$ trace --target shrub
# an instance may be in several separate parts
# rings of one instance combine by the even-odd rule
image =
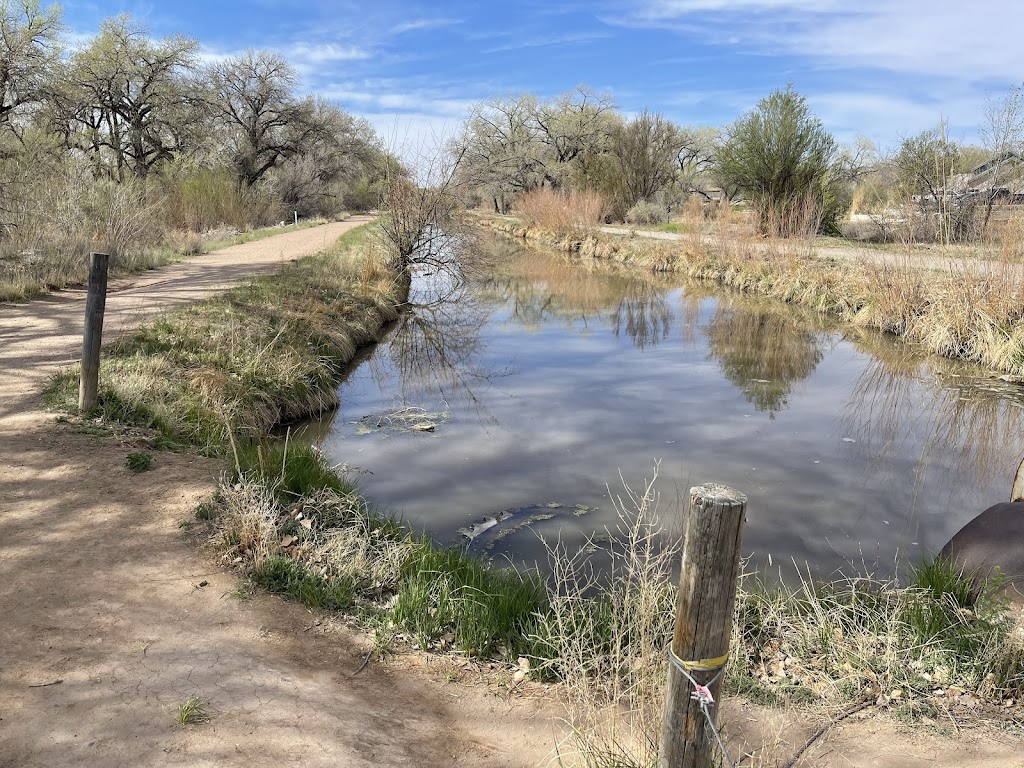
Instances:
[[[741,117],[728,130],[728,137],[718,156],[718,171],[725,186],[738,188],[757,211],[759,228],[763,233],[788,236],[790,223],[807,220],[807,207],[816,208],[820,230],[834,234],[840,214],[835,165],[836,143],[819,120],[811,115],[805,98],[789,87],[784,91],[775,91],[760,101],[755,109]]]
[[[663,206],[653,202],[641,200],[628,211],[625,216],[625,221],[630,224],[643,225],[659,225],[667,223],[669,218],[667,209]]]

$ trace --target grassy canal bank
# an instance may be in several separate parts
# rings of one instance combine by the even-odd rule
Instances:
[[[579,733],[593,733],[611,707],[625,707],[642,736],[657,733],[666,671],[665,646],[671,634],[675,597],[672,573],[679,542],[665,541],[652,483],[620,494],[621,530],[593,546],[609,548],[610,570],[596,582],[582,553],[551,551],[551,576],[494,567],[459,549],[440,547],[381,514],[312,447],[268,441],[272,427],[337,405],[336,382],[360,347],[375,341],[401,310],[409,280],[388,271],[372,227],[346,234],[335,248],[189,308],[167,313],[113,344],[104,355],[97,417],[151,429],[158,443],[225,457],[233,471],[215,496],[197,509],[192,524],[221,558],[255,584],[318,609],[346,612],[372,631],[378,656],[401,644],[507,663],[513,681],[528,677],[562,682]],[[960,697],[1001,705],[1024,694],[1024,641],[1019,624],[989,586],[977,595],[969,577],[930,563],[909,574],[904,584],[866,577],[822,585],[808,576],[790,588],[745,582],[738,597],[727,690],[772,703],[816,702],[837,707],[866,701],[909,718],[926,715]],[[53,406],[74,410],[79,374],[71,369],[54,379],[48,395]],[[645,764],[643,755],[619,764]]]
[[[1000,374],[1024,378],[1024,236],[1009,230],[999,245],[990,249],[987,259],[959,259],[940,269],[927,269],[911,255],[888,261],[839,261],[809,257],[814,244],[802,239],[757,241],[736,233],[736,227],[695,222],[687,226],[681,240],[667,241],[598,233],[592,226],[558,231],[513,219],[478,216],[475,220],[480,226],[584,258],[612,260],[651,270],[679,273],[739,290],[805,306],[857,325],[891,333],[921,345],[928,352],[979,364]]]

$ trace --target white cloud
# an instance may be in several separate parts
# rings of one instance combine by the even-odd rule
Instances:
[[[470,99],[448,98],[424,91],[398,92],[351,90],[346,88],[328,87],[319,90],[321,95],[344,104],[358,104],[360,108],[375,112],[408,113],[427,113],[447,118],[462,119],[476,102]]]
[[[400,23],[391,28],[390,32],[393,36],[413,31],[417,31],[441,28],[461,24],[463,20],[450,18],[436,18],[434,19],[421,19]]]
[[[876,69],[973,81],[1017,82],[1024,79],[1024,58],[1019,56],[1020,29],[1024,26],[1024,4],[995,0],[976,0],[970,4],[959,0],[933,0],[925,5],[907,0],[860,0],[856,5],[836,0],[646,0],[616,17],[604,18],[607,23],[638,27],[668,27],[702,34],[711,42],[739,45],[769,53],[803,56],[834,66]]]
[[[321,64],[348,61],[369,59],[371,55],[369,51],[355,46],[340,45],[331,43],[321,44],[300,43],[289,46],[287,52],[288,58],[294,61],[309,64]]]
[[[883,148],[891,146],[906,135],[937,126],[940,120],[946,121],[953,139],[974,142],[978,140],[976,127],[979,121],[978,100],[974,94],[948,94],[940,105],[920,103],[908,97],[856,91],[833,91],[814,95],[808,99],[815,114],[835,132],[836,138],[843,142],[852,142],[859,133],[865,135]]]
[[[609,38],[609,33],[597,32],[585,32],[543,37],[527,37],[513,40],[507,43],[482,50],[481,53],[488,54],[531,48],[581,44]]]

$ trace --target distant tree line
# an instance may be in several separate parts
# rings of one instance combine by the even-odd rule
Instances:
[[[280,54],[258,50],[204,63],[197,40],[179,35],[153,39],[144,25],[126,14],[105,20],[95,36],[80,46],[70,44],[57,4],[45,7],[36,0],[0,0],[0,223],[9,238],[55,217],[58,204],[80,206],[83,220],[100,227],[102,216],[89,216],[87,208],[109,204],[112,197],[159,211],[158,217],[170,226],[198,229],[223,224],[243,226],[264,224],[297,211],[302,217],[375,206],[388,157],[368,122],[321,98],[300,95],[297,72]],[[63,189],[57,199],[43,190]]]
[[[1018,88],[1001,100],[990,101],[985,117],[984,147],[964,146],[949,139],[943,127],[903,139],[896,151],[883,156],[871,142],[861,138],[852,146],[840,146],[811,111],[805,97],[790,87],[774,91],[726,128],[683,126],[649,110],[630,117],[617,111],[610,97],[583,86],[548,101],[531,94],[491,99],[475,106],[451,149],[462,159],[459,175],[470,204],[487,206],[499,214],[513,211],[517,199],[535,190],[594,191],[604,196],[607,220],[647,224],[663,223],[689,200],[746,204],[761,232],[785,236],[813,230],[838,235],[849,213],[870,211],[882,240],[899,236],[951,240],[971,239],[987,228],[995,204],[1019,181],[1024,131],[1024,97]],[[988,176],[997,180],[981,189],[965,190],[971,172],[987,161],[994,165]]]

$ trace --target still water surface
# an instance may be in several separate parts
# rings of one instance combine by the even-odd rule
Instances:
[[[307,428],[333,461],[349,465],[369,499],[443,542],[465,541],[460,530],[494,517],[501,521],[471,542],[479,550],[525,562],[545,559],[541,538],[580,547],[587,536],[617,524],[609,494],[622,496],[623,481],[638,489],[657,464],[662,513],[671,519],[690,486],[713,481],[737,488],[749,496],[744,548],[756,566],[804,563],[819,571],[892,573],[897,560],[936,551],[965,523],[989,504],[1005,500],[1024,447],[1024,395],[972,367],[925,355],[888,337],[833,325],[818,315],[783,305],[635,272],[570,262],[563,257],[500,240],[486,245],[495,261],[485,279],[474,279],[449,300],[435,301],[437,277],[419,277],[413,287],[416,307],[340,386],[341,410]]]

